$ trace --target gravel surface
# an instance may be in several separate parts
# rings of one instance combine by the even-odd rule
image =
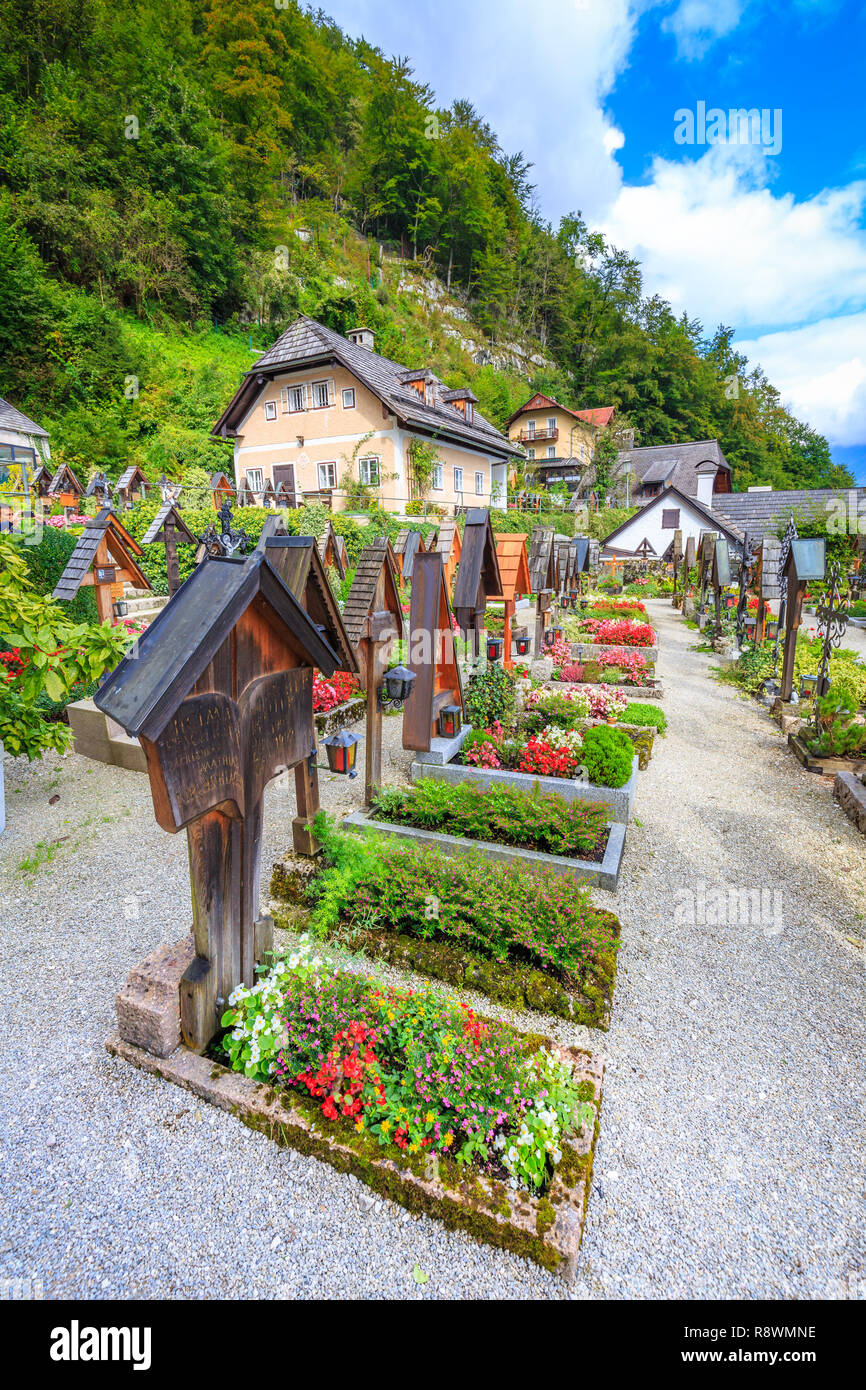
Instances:
[[[829,781],[804,773],[766,713],[706,676],[712,659],[688,650],[696,638],[662,600],[649,605],[661,637],[660,664],[670,729],[640,782],[619,893],[611,896],[624,923],[624,941],[611,1032],[601,1035],[532,1014],[514,1020],[602,1052],[607,1064],[601,1129],[576,1298],[694,1297],[845,1298],[866,1294],[866,1253],[860,1207],[863,1175],[863,947],[866,874],[864,843],[832,800]],[[132,966],[159,943],[182,937],[190,924],[185,839],[158,830],[145,777],[70,757],[36,764],[6,763],[8,824],[0,843],[0,905],[5,937],[1,973],[7,1012],[2,1070],[4,1203],[0,1227],[0,1277],[39,1280],[45,1296],[161,1297],[562,1298],[562,1282],[523,1261],[407,1213],[313,1159],[292,1155],[181,1091],[107,1056],[102,1043],[113,1027],[113,998]],[[765,921],[747,911],[714,921],[697,896],[702,886],[770,890]],[[289,841],[294,791],[274,785],[267,795],[265,873]],[[322,776],[322,801],[335,809],[361,804],[363,785]],[[399,718],[386,720],[385,776],[398,779],[409,764],[399,744]],[[48,845],[54,857],[27,873],[21,862],[44,854]],[[416,1264],[429,1282],[414,1282]]]

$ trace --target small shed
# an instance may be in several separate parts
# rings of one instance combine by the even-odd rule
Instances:
[[[310,750],[314,746],[313,669],[332,674],[340,660],[307,612],[281,580],[262,551],[244,558],[209,559],[202,563],[140,638],[135,655],[125,657],[95,694],[96,706],[140,741],[146,755],[155,815],[160,826],[171,834],[186,828],[188,835],[195,957],[180,982],[180,1016],[185,1043],[202,1053],[219,1028],[226,1000],[238,985],[253,985],[256,968],[273,948],[273,921],[258,914],[264,789],[272,779],[294,768],[299,813],[293,825],[295,849],[305,854],[315,850],[310,824],[318,809],[318,788]]]
[[[150,584],[136,562],[136,557],[142,555],[142,548],[125,529],[111,510],[106,508],[88,522],[52,594],[52,598],[68,601],[74,598],[81,587],[95,586],[99,622],[114,622],[114,602],[122,597],[125,583],[150,591]]]

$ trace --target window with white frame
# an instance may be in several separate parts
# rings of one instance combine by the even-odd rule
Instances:
[[[547,426],[549,430],[554,430],[556,427],[556,417],[548,417],[547,422]]]
[[[330,403],[330,382],[325,380],[311,382],[312,409],[320,409],[328,407]]]
[[[536,428],[536,423],[534,419],[528,421],[527,426],[527,433],[530,438],[535,436]]]
[[[453,484],[455,493],[462,494],[463,492],[463,485],[464,471],[462,467],[454,467],[453,472]]]
[[[556,451],[555,446],[551,445],[547,447],[547,458],[556,458]]]
[[[277,417],[277,405],[275,401],[266,401],[264,404],[264,409],[265,419],[268,421],[275,421]]]
[[[475,471],[475,491],[476,495],[480,496],[484,494],[484,489],[485,477],[483,471]]]
[[[376,487],[380,486],[380,458],[376,456],[367,456],[359,460],[359,472],[360,482],[367,486]]]
[[[263,470],[259,468],[246,469],[246,479],[249,490],[256,494],[262,493],[264,486],[264,479]]]
[[[336,489],[336,462],[318,463],[318,489],[324,491]]]
[[[444,486],[444,465],[441,463],[434,463],[432,471],[432,481],[431,485],[433,490],[443,490]]]
[[[306,410],[306,388],[304,384],[285,387],[281,388],[281,404],[283,413],[297,413]]]
[[[356,403],[355,392],[354,388],[344,388],[342,391],[342,407],[345,409],[354,409]]]
[[[534,447],[527,449],[527,457],[530,459],[535,459],[536,455]]]

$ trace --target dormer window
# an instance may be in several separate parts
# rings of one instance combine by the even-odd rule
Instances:
[[[434,383],[431,381],[425,381],[423,384],[423,391],[425,404],[432,407],[435,403],[435,394]]]

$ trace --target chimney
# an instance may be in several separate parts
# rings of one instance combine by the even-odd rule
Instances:
[[[713,488],[716,472],[716,465],[709,463],[704,463],[699,466],[696,477],[696,499],[707,508],[712,508]]]
[[[372,330],[366,327],[358,327],[349,331],[347,335],[349,341],[372,352],[374,350],[375,336]]]

